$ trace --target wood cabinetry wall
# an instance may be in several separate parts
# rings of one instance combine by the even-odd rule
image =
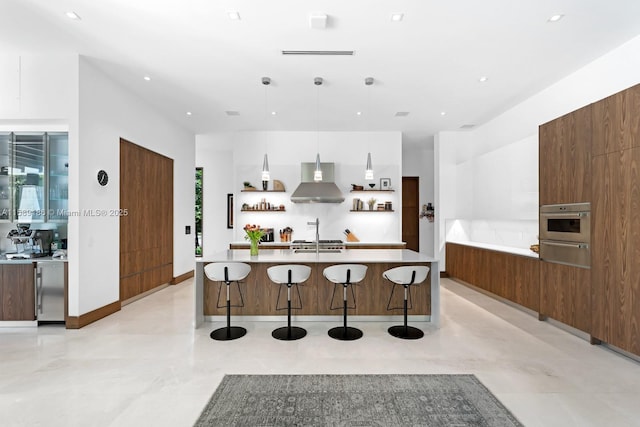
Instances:
[[[588,202],[591,197],[591,143],[592,121],[592,106],[590,105],[540,126],[539,131],[539,199],[540,205]]]
[[[484,290],[535,311],[539,311],[540,298],[539,263],[538,259],[512,254],[452,243],[446,243],[446,270],[449,275],[462,280]]]
[[[120,145],[120,207],[122,213],[120,217],[120,302],[170,282],[173,274],[173,160],[127,141],[121,138]]]
[[[594,104],[592,215],[592,278],[591,295],[593,311],[592,336],[640,356],[640,84]]]

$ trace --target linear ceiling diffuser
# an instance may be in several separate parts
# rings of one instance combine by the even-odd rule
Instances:
[[[282,55],[324,55],[328,56],[333,55],[337,56],[344,55],[353,55],[356,53],[353,50],[347,51],[317,50],[319,51],[307,50],[282,50]]]

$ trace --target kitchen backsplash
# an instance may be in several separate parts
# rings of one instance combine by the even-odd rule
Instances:
[[[446,241],[457,242],[473,242],[494,244],[497,245],[527,249],[533,244],[538,242],[538,220],[482,220],[476,219],[472,220],[456,219],[446,220]]]

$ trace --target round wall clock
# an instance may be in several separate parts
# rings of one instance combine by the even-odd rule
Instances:
[[[98,170],[97,179],[98,183],[102,186],[106,186],[108,183],[108,175],[106,171],[102,170],[100,170],[99,172]]]

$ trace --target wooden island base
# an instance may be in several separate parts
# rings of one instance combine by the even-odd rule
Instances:
[[[368,266],[366,278],[354,287],[356,303],[356,308],[349,311],[349,315],[402,315],[404,292],[402,286],[396,286],[390,307],[397,309],[386,311],[393,284],[382,277],[382,273],[388,269],[406,264],[390,263],[364,264]],[[287,311],[275,309],[280,285],[271,282],[267,275],[267,268],[281,263],[249,263],[252,268],[250,275],[240,285],[244,301],[244,307],[234,307],[231,311],[232,315],[283,315]],[[333,264],[314,263],[309,265],[312,269],[309,279],[299,286],[303,309],[294,310],[294,315],[341,315],[343,293],[341,285],[337,287],[333,305],[339,310],[330,310],[330,306],[334,285],[325,278],[322,273],[325,268]],[[205,278],[204,293],[204,316],[226,315],[226,292],[223,286],[219,304],[222,308],[217,308],[219,282],[212,282]],[[430,277],[422,284],[412,287],[411,292],[413,306],[410,315],[431,315]],[[233,283],[231,295],[232,305],[241,300],[237,292],[237,286]],[[286,286],[281,293],[279,307],[286,307]],[[292,305],[297,305],[297,293],[292,290]],[[351,293],[349,292],[349,304],[351,307]]]

